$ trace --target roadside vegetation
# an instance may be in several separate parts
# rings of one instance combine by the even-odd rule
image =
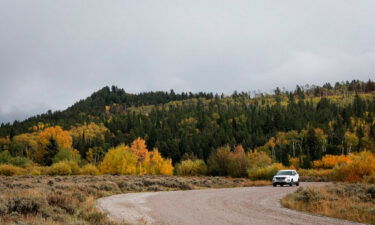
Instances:
[[[323,187],[316,187],[300,188],[294,193],[287,195],[281,202],[283,206],[292,209],[316,214],[348,220],[370,224],[375,224],[375,185],[363,184],[359,184],[337,183],[339,184],[334,184]]]
[[[332,217],[370,224],[375,224],[375,155],[367,151],[356,154],[351,154],[347,156],[336,156],[328,155],[318,161],[314,161],[314,165],[317,169],[304,170],[300,171],[301,174],[311,178],[312,177],[319,178],[325,181],[338,181],[333,184],[323,187],[316,187],[300,188],[294,193],[290,194],[283,198],[281,202],[283,206],[292,209]]]
[[[312,161],[312,168],[308,169],[301,168],[301,164],[304,160],[300,158],[289,158],[289,167],[275,161],[267,152],[258,150],[245,152],[244,148],[240,145],[236,146],[233,150],[227,145],[219,148],[213,151],[206,162],[192,155],[173,166],[170,159],[164,159],[156,148],[152,151],[148,150],[143,139],[139,138],[132,142],[131,146],[121,145],[115,148],[110,149],[104,156],[103,160],[98,164],[93,164],[82,161],[78,153],[71,151],[60,150],[50,166],[42,166],[26,160],[22,163],[18,163],[19,167],[9,162],[15,161],[19,162],[22,161],[13,157],[6,151],[0,154],[0,160],[8,162],[5,164],[0,164],[0,175],[8,176],[21,175],[49,175],[53,176],[64,175],[98,175],[102,174],[119,175],[168,175],[191,176],[219,176],[248,178],[251,180],[271,180],[272,176],[279,170],[284,169],[297,169],[301,177],[301,181],[337,181],[354,183],[358,182],[373,183],[375,179],[375,154],[366,150],[346,155],[325,155],[319,160]]]
[[[59,224],[70,225],[85,224],[116,225],[120,224],[109,221],[106,215],[98,210],[95,206],[95,199],[116,194],[133,192],[156,191],[189,190],[207,188],[221,188],[250,186],[269,185],[271,182],[259,181],[251,181],[242,178],[232,179],[220,177],[186,177],[164,176],[115,176],[111,175],[91,176],[77,176],[72,176],[0,176],[0,224],[9,225],[23,224],[34,225],[55,225]]]

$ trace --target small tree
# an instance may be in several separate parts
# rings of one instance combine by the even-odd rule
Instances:
[[[49,166],[51,165],[53,161],[52,160],[54,157],[58,152],[59,151],[58,146],[56,141],[52,136],[49,140],[49,142],[46,147],[45,151],[46,151],[43,156],[43,162],[44,164]]]
[[[359,138],[353,133],[349,131],[347,131],[346,133],[345,131],[344,140],[344,145],[346,146],[347,150],[348,155],[350,153],[351,153],[352,148],[353,146],[357,146],[359,142]]]
[[[208,169],[210,174],[215,175],[224,176],[228,175],[227,170],[228,172],[229,158],[230,150],[229,146],[222,146],[210,154],[208,161]]]

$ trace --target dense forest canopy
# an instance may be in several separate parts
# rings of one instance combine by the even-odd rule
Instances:
[[[206,160],[215,149],[227,145],[233,149],[240,144],[247,151],[265,151],[277,161],[288,164],[291,157],[303,157],[307,168],[312,160],[319,159],[326,154],[345,154],[366,149],[375,152],[375,81],[354,81],[332,84],[328,83],[321,86],[298,86],[292,91],[276,88],[272,94],[263,93],[235,92],[231,96],[209,93],[183,93],[177,94],[172,90],[168,92],[151,92],[136,94],[130,94],[115,86],[105,87],[63,111],[50,112],[32,117],[22,122],[16,121],[12,124],[2,124],[0,128],[0,152],[8,151],[12,157],[23,157],[38,163],[46,165],[50,164],[58,149],[69,148],[77,150],[82,158],[93,163],[101,161],[108,149],[123,144],[129,145],[140,136],[145,140],[148,149],[158,149],[163,157],[171,158],[175,164],[183,158],[196,157]]]

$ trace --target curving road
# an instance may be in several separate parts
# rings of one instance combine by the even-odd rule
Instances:
[[[323,225],[340,225],[359,224],[352,222],[312,215],[291,210],[281,207],[279,200],[286,194],[295,191],[298,187],[278,187],[267,186],[263,187],[232,188],[224,189],[212,189],[185,191],[136,193],[117,195],[99,199],[97,200],[98,205],[103,211],[107,212],[112,219],[119,221],[125,221],[134,224],[181,225],[233,225],[269,225],[274,224],[281,225],[286,224]],[[324,185],[324,183],[302,183],[301,186],[315,186]]]

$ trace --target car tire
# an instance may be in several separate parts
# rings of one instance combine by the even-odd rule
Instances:
[[[273,187],[276,187],[277,185],[278,184],[273,184]]]
[[[291,181],[289,185],[289,186],[293,186],[293,181]]]
[[[296,184],[296,186],[299,186],[299,181],[297,181]]]

